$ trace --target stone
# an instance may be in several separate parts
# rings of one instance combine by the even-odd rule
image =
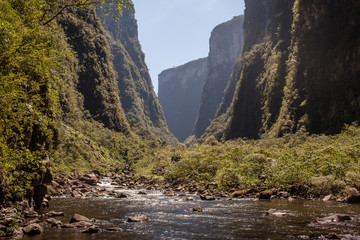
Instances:
[[[111,228],[106,228],[106,231],[113,232],[120,232],[124,230],[122,228],[114,227],[109,227]]]
[[[345,200],[346,203],[352,203],[350,204],[355,203],[360,203],[360,195],[351,195],[345,198]]]
[[[321,200],[324,201],[329,201],[334,200],[334,196],[331,194],[326,196]]]
[[[33,223],[35,224],[31,224],[23,228],[23,230],[24,234],[29,235],[35,235],[42,234],[44,230],[43,229],[39,224]]]
[[[26,219],[27,218],[37,218],[38,217],[38,213],[34,211],[30,210],[31,211],[26,211],[24,215]]]
[[[164,195],[167,196],[175,196],[176,195],[174,191],[173,190],[169,190],[165,192]]]
[[[230,198],[234,198],[241,197],[247,194],[247,190],[238,190],[240,191],[236,191],[232,193],[231,192]]]
[[[116,197],[117,198],[127,198],[128,196],[124,193],[121,192],[117,194]]]
[[[188,201],[195,201],[196,199],[196,198],[192,196],[189,196],[185,199]]]
[[[46,220],[46,224],[47,223],[52,227],[61,227],[63,225],[61,221],[53,218],[50,218]]]
[[[266,214],[267,215],[268,215],[279,217],[286,216],[289,214],[287,213],[278,211],[275,209],[271,209],[267,211]]]
[[[94,233],[98,233],[102,231],[99,226],[94,225],[92,226],[91,226],[88,228],[80,232],[83,233],[87,233],[91,234]]]
[[[89,221],[91,220],[86,217],[79,214],[74,214],[70,221],[70,223],[81,222],[91,222]]]
[[[51,211],[47,213],[45,213],[45,216],[50,217],[59,217],[64,216],[64,213],[63,212],[59,212]]]
[[[333,215],[329,216],[322,218],[319,219],[320,222],[339,222],[350,221],[352,220],[350,216],[346,215]]]
[[[138,194],[141,195],[146,195],[148,194],[144,191],[139,191]]]
[[[98,180],[95,174],[87,174],[79,178],[79,180],[90,185],[96,185]]]
[[[130,222],[146,222],[150,219],[146,216],[144,215],[137,215],[133,216],[130,216],[127,221]]]
[[[19,228],[15,229],[13,233],[13,237],[11,238],[16,239],[23,239],[24,235],[23,229],[22,228]]]
[[[192,208],[192,211],[198,212],[202,212],[203,211],[202,207],[198,206],[196,206]]]
[[[46,208],[49,207],[49,201],[45,198],[44,198],[42,203],[41,206],[42,208]]]
[[[270,200],[272,195],[273,195],[273,191],[271,190],[266,190],[262,192],[259,194],[259,199],[262,200]]]
[[[328,239],[342,239],[342,238],[339,234],[335,233],[333,233],[326,235],[325,238]]]
[[[211,195],[203,194],[204,195],[200,195],[200,199],[203,200],[212,201],[210,200],[215,200],[215,197]]]

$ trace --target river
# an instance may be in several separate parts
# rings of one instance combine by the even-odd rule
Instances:
[[[71,239],[76,240],[109,239],[322,239],[330,233],[336,233],[342,235],[343,239],[360,239],[360,205],[351,205],[346,203],[299,200],[289,201],[285,199],[266,201],[254,199],[239,199],[227,200],[222,198],[212,201],[201,201],[198,196],[187,194],[196,197],[196,201],[185,201],[186,196],[169,197],[164,195],[159,191],[146,191],[147,195],[139,195],[139,190],[121,189],[114,188],[109,182],[103,182],[100,186],[126,193],[129,198],[88,198],[84,199],[64,198],[53,198],[50,202],[50,208],[42,211],[63,211],[66,215],[57,219],[65,223],[69,222],[72,215],[76,213],[96,219],[96,224],[102,228],[104,232],[93,234],[87,234],[72,232],[66,229],[46,228],[44,234],[25,238],[33,240],[58,240]],[[321,221],[316,220],[335,214],[351,216],[352,220],[343,222]],[[145,223],[131,223],[127,222],[128,217],[134,214],[140,214],[148,217],[149,221]],[[283,216],[266,215],[270,208],[283,214]],[[196,212],[187,210],[196,206],[201,206],[204,212]],[[121,228],[121,231],[113,232],[105,230],[112,227]]]

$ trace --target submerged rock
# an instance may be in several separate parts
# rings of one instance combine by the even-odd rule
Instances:
[[[271,209],[267,211],[266,214],[267,215],[268,215],[279,217],[286,216],[289,214],[287,213],[278,211],[275,209]]]
[[[89,227],[82,231],[80,232],[83,233],[98,233],[102,231],[99,226],[94,225],[90,227]]]
[[[134,216],[130,216],[127,221],[130,222],[145,222],[149,221],[149,218],[147,216],[143,215],[136,215]]]
[[[51,211],[45,214],[47,217],[53,217],[64,216],[64,213],[63,212],[59,212]]]
[[[350,216],[346,215],[330,215],[332,216],[323,217],[325,218],[321,218],[317,221],[322,222],[339,222],[350,221],[352,220]]]

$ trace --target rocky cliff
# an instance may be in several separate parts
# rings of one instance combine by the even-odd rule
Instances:
[[[212,31],[210,39],[210,49],[208,59],[208,71],[202,92],[200,105],[198,115],[192,133],[195,137],[199,137],[204,133],[205,129],[209,126],[210,122],[214,117],[224,95],[224,91],[228,83],[231,72],[234,64],[241,52],[243,41],[243,32],[242,28],[243,20],[243,16],[238,16],[227,22],[219,25]]]
[[[114,15],[107,14],[109,6],[97,10],[100,17],[103,21],[107,36],[113,56],[113,62],[117,75],[117,81],[120,92],[121,103],[126,115],[127,119],[130,123],[136,123],[141,125],[146,129],[168,142],[175,143],[176,141],[175,137],[169,132],[162,109],[155,94],[147,66],[145,62],[145,56],[141,49],[141,46],[138,39],[137,23],[134,15],[135,11],[133,7],[123,9],[122,15],[116,14],[117,21],[114,21]]]
[[[181,66],[166,70],[159,74],[158,82],[159,80],[159,101],[164,111],[169,130],[182,142],[191,134],[197,115],[199,107],[201,94],[207,71],[207,58],[203,58],[185,64]]]
[[[336,133],[342,128],[343,124],[359,120],[360,107],[359,62],[360,51],[359,30],[359,3],[355,1],[312,1],[298,0],[294,1],[280,0],[265,1],[261,0],[247,0],[246,5],[244,24],[244,49],[242,55],[242,65],[238,73],[237,87],[231,108],[232,116],[225,133],[226,139],[241,137],[257,138],[263,133],[269,133],[279,136],[302,129],[314,133]]]

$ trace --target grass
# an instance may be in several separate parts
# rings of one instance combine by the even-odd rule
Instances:
[[[135,163],[137,174],[156,179],[164,183],[179,184],[190,184],[216,182],[219,190],[232,191],[241,189],[256,188],[260,187],[269,189],[273,188],[290,189],[301,186],[303,193],[309,196],[319,197],[329,194],[339,195],[360,190],[360,128],[355,125],[345,127],[342,133],[333,136],[317,135],[309,136],[305,133],[301,132],[291,135],[287,135],[281,138],[264,137],[259,140],[247,140],[241,139],[219,143],[213,138],[209,139],[202,145],[194,145],[188,148],[181,146],[160,148],[152,156],[148,156]]]

